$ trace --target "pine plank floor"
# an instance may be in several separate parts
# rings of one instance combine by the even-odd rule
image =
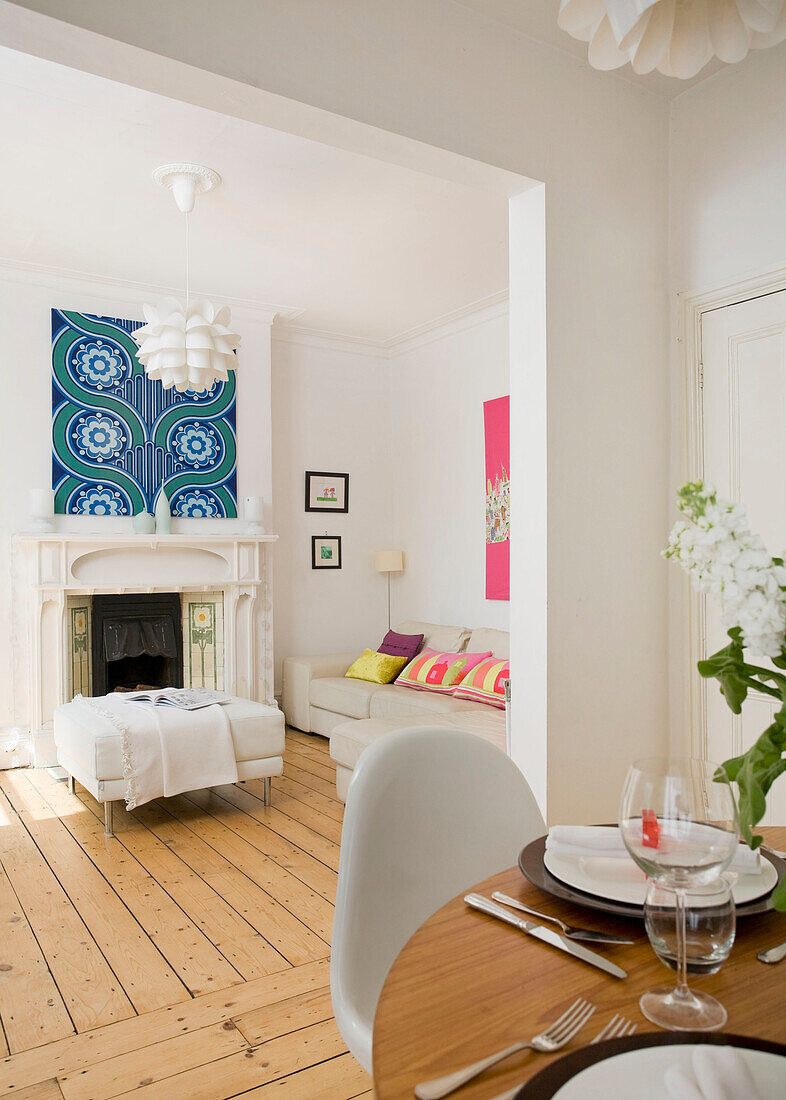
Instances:
[[[263,806],[261,780],[200,791],[148,804],[129,814],[116,803],[114,838],[103,836],[103,809],[77,784],[75,796],[43,770],[0,771],[0,1096],[28,1100],[226,1100],[239,1096],[264,1100],[347,1100],[373,1097],[371,1080],[347,1051],[333,1020],[329,986],[329,955],[343,807],[335,795],[335,771],[325,739],[288,730],[284,775],[273,779],[273,806]]]

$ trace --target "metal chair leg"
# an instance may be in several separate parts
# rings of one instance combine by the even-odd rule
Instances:
[[[271,777],[265,777],[263,781],[263,804],[266,806],[270,806],[272,802],[272,798]]]
[[[73,775],[69,774],[67,777],[68,793],[72,795],[75,793],[75,781]]]
[[[107,801],[104,803],[105,819],[105,836],[113,836],[113,801]]]

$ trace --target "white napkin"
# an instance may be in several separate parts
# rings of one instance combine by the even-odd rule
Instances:
[[[546,841],[546,849],[555,855],[612,858],[630,858],[617,826],[551,826]],[[730,869],[740,874],[760,874],[762,869],[759,852],[751,850],[747,845],[740,844]]]
[[[665,1076],[665,1083],[671,1100],[761,1100],[745,1060],[737,1049],[727,1046],[700,1045],[694,1048],[692,1055],[692,1072],[675,1065],[670,1067]]]

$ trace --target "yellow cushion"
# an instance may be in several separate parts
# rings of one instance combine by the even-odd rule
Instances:
[[[384,654],[366,649],[360,657],[356,660],[345,674],[345,678],[352,678],[380,684],[387,684],[392,682],[401,671],[407,663],[407,658]]]

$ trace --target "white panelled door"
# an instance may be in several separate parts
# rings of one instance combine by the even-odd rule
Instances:
[[[786,290],[704,313],[702,319],[703,376],[700,435],[703,440],[704,479],[716,485],[720,495],[746,504],[751,529],[761,535],[770,553],[778,557],[786,548]],[[746,750],[768,725],[777,703],[764,695],[750,695],[740,716],[732,715],[713,680],[706,681],[702,719],[708,758],[719,762]],[[708,596],[700,640],[701,656],[713,653],[725,644],[726,639],[715,600]],[[773,784],[765,824],[786,824],[786,778]]]

